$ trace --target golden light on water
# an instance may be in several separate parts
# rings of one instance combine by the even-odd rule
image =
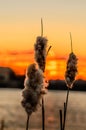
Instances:
[[[52,70],[50,71],[55,70],[57,69],[57,63],[54,59],[54,61],[48,61],[46,68],[48,70]]]

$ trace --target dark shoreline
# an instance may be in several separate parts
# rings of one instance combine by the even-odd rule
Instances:
[[[24,88],[24,84],[23,86],[25,77],[24,75],[22,76],[18,75],[17,77],[16,75],[16,78],[8,80],[9,81],[1,81],[0,79],[0,88],[18,88],[23,89]],[[66,84],[64,80],[60,80],[59,79],[55,80],[49,80],[49,84],[48,89],[51,90],[67,90],[67,88]],[[73,91],[86,91],[86,80],[79,79],[75,81],[72,89],[69,90]]]

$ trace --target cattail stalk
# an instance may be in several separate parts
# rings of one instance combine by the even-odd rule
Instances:
[[[48,50],[48,51],[46,51],[47,49],[46,50],[47,46],[47,38],[45,37],[43,37],[43,21],[41,17],[41,36],[38,36],[36,39],[36,43],[34,45],[35,54],[34,57],[35,55],[35,60],[38,65],[38,67],[42,70],[43,74],[45,72],[46,60],[47,55],[49,51],[51,47],[51,45]],[[41,99],[42,106],[41,111],[42,109],[42,130],[45,130],[45,109],[44,102],[44,98],[42,95],[42,101]],[[45,89],[45,84],[44,87],[43,89]],[[45,79],[44,82],[46,82]]]
[[[44,98],[42,96],[42,130],[45,130],[45,109],[44,102]],[[43,21],[41,17],[41,37],[43,37]],[[45,68],[44,67],[44,69],[45,69]]]
[[[72,38],[71,33],[70,33],[71,47],[71,55],[70,53],[69,59],[67,63],[67,68],[65,78],[66,78],[66,82],[68,89],[67,90],[66,103],[64,103],[64,115],[63,126],[63,130],[65,130],[66,117],[67,113],[68,100],[69,96],[69,91],[71,87],[72,89],[73,85],[77,71],[77,65],[76,67],[77,61],[77,59],[74,53],[73,52]]]
[[[67,90],[66,103],[64,101],[64,115],[63,126],[63,130],[65,130],[66,117],[67,111],[68,102],[69,94],[69,86]],[[73,51],[72,38],[71,33],[70,31],[70,35],[71,47],[71,54]]]
[[[26,130],[28,130],[29,126],[29,115],[27,113],[27,119],[26,126]]]
[[[73,48],[72,41],[72,36],[70,31],[70,35],[71,47],[71,52],[73,52]]]
[[[45,109],[44,102],[44,98],[42,96],[42,130],[45,130]],[[43,21],[41,17],[41,37],[43,37]],[[47,57],[49,50],[50,52],[51,47],[51,45],[48,49],[47,53],[46,54]],[[43,71],[44,73],[45,69],[45,67]]]
[[[3,118],[0,122],[1,123],[0,128],[0,130],[4,130],[5,126],[5,122]]]
[[[65,75],[65,79],[67,87],[68,87],[67,91],[66,102],[64,102],[64,108],[63,115],[64,113],[64,117],[62,120],[62,110],[60,110],[60,128],[61,130],[65,130],[66,117],[67,113],[68,100],[69,96],[69,92],[70,88],[74,87],[73,86],[74,80],[75,82],[75,78],[77,71],[77,60],[78,60],[76,56],[73,52],[72,37],[70,32],[71,49],[71,52],[69,56],[69,58],[67,62],[67,65]],[[63,120],[63,125],[62,123]]]
[[[68,87],[66,99],[66,103],[64,103],[64,115],[63,126],[63,130],[65,130],[66,117],[67,111],[68,101],[69,93],[69,89]]]
[[[44,102],[44,98],[42,96],[42,130],[45,130],[45,111]]]
[[[60,118],[60,130],[62,130],[62,110],[59,110]]]
[[[43,21],[41,17],[41,37],[43,37]]]

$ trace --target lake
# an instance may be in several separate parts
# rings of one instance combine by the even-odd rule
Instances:
[[[22,90],[18,89],[0,89],[0,121],[3,119],[5,123],[5,130],[25,130],[26,116],[27,118],[27,116],[24,110],[21,105],[22,96]],[[78,92],[70,91],[68,106],[67,119],[66,125],[66,129],[64,130],[86,130],[86,92]],[[45,122],[45,126],[46,130],[60,130],[59,113],[59,109],[62,109],[63,111],[63,105],[66,98],[66,91],[51,91],[49,90],[47,94],[46,94],[44,98],[45,102],[45,118],[46,116]],[[41,127],[42,122],[41,121],[41,108],[39,108],[37,112],[33,113],[31,117],[30,118],[30,126],[29,130],[42,130]]]

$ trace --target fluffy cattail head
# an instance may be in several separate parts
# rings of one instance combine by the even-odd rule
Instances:
[[[26,73],[26,79],[24,83],[25,86],[30,87],[35,90],[36,88],[37,90],[38,86],[41,86],[40,89],[42,87],[41,84],[42,86],[43,80],[43,71],[42,73],[41,69],[37,68],[36,64],[34,63],[32,64],[27,68]]]
[[[44,72],[45,68],[46,60],[46,51],[47,43],[47,39],[44,37],[38,36],[36,40],[36,42],[34,46],[35,52],[35,59],[38,64],[40,69]]]
[[[67,62],[66,72],[65,73],[65,77],[66,83],[69,88],[72,88],[73,84],[75,80],[75,77],[77,73],[77,60],[78,60],[75,54],[72,52],[71,54],[70,52],[69,58]]]
[[[34,91],[32,90],[34,89],[28,88],[30,89],[25,88],[27,89],[24,89],[22,93],[23,99],[21,102],[22,106],[24,107],[26,112],[30,115],[33,114],[31,113],[36,111],[38,106],[40,103],[40,97],[41,95]]]
[[[36,64],[32,64],[27,68],[26,73],[26,77],[24,83],[25,88],[24,89],[22,93],[23,99],[21,102],[22,106],[24,107],[26,112],[30,115],[32,114],[32,112],[36,111],[38,106],[39,104],[40,106],[40,100],[43,94],[47,93],[46,92],[44,88],[44,78],[42,70],[36,67]]]

